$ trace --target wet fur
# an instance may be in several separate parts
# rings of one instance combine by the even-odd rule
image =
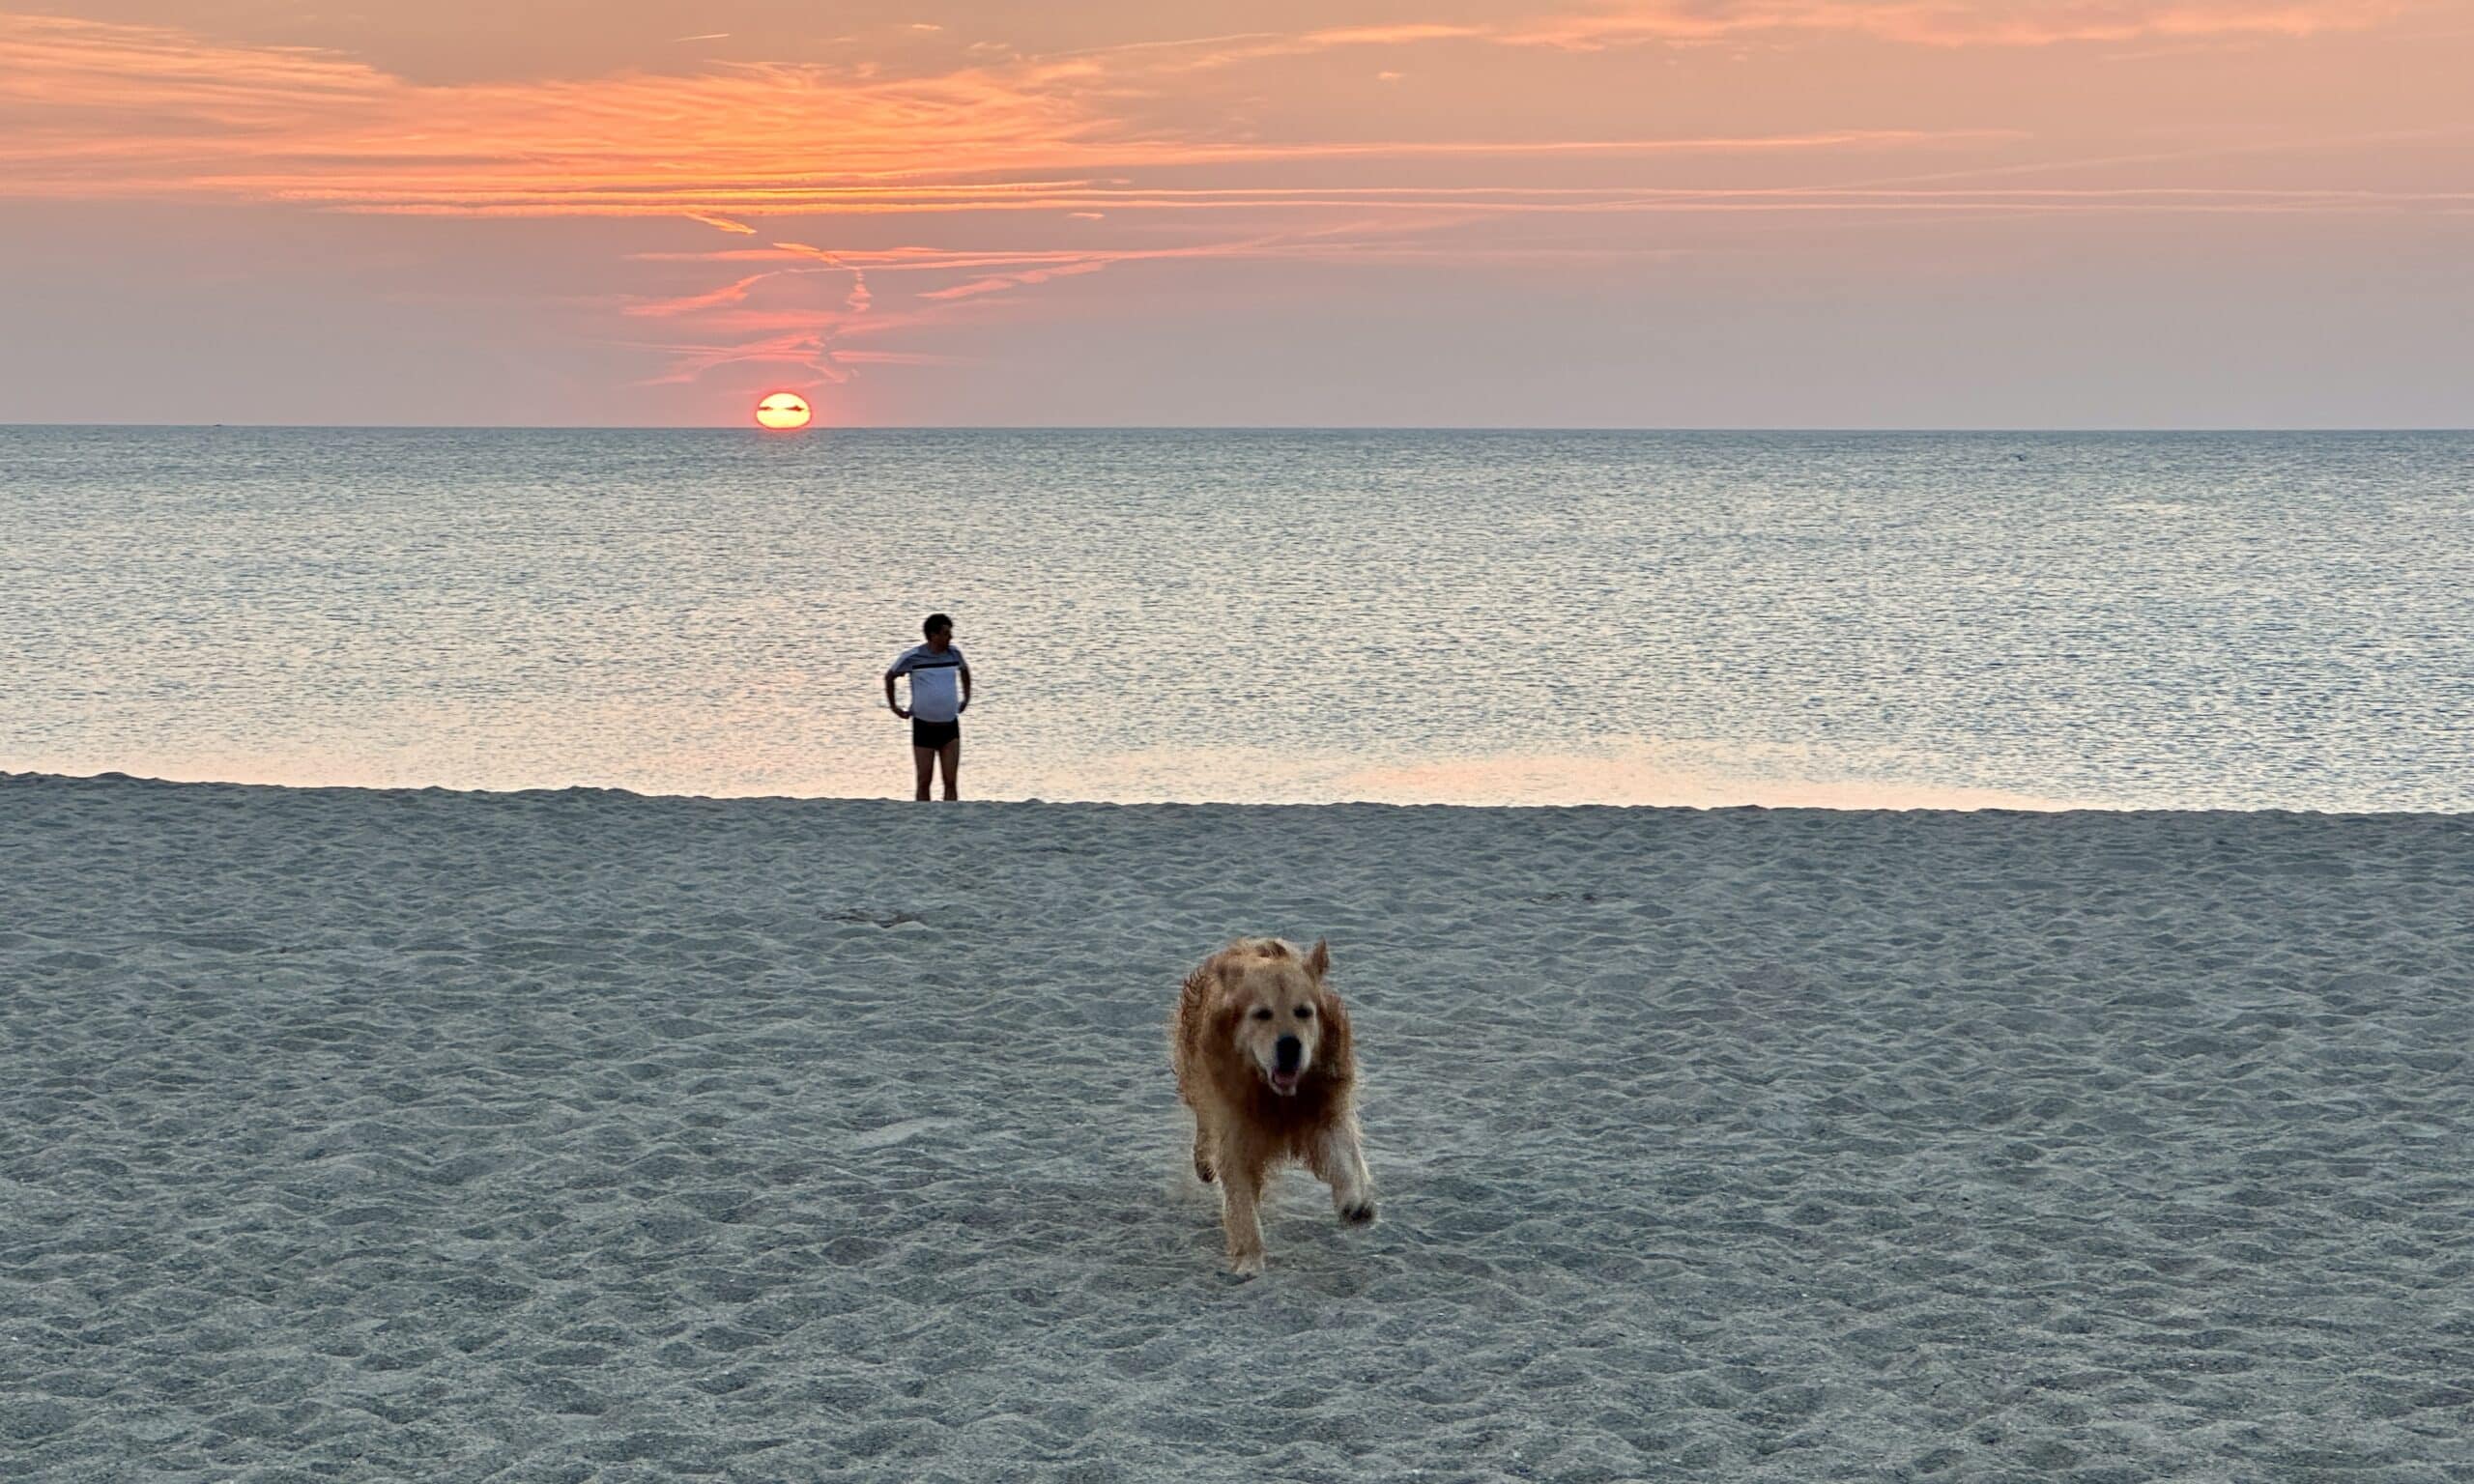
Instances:
[[[1194,1166],[1198,1179],[1220,1185],[1230,1269],[1248,1277],[1262,1270],[1263,1247],[1257,1210],[1266,1180],[1282,1162],[1301,1162],[1332,1187],[1336,1212],[1350,1223],[1371,1220],[1376,1209],[1353,1104],[1357,1071],[1347,1010],[1328,984],[1329,951],[1322,941],[1305,955],[1276,939],[1238,940],[1207,959],[1186,978],[1169,1028],[1170,1052],[1181,1098],[1194,1116]],[[1294,1094],[1277,1093],[1266,1076],[1272,1040],[1284,1031],[1299,1035],[1305,1046],[1303,1070]],[[1258,1005],[1275,1009],[1273,1021],[1249,1018]],[[1293,1013],[1299,1005],[1310,1007],[1310,1017],[1301,1020]]]

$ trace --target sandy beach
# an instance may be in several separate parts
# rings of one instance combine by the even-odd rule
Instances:
[[[2474,1466],[2474,816],[1004,805],[290,789],[8,775],[0,801],[0,1473],[47,1480],[1604,1480],[1642,1479],[2467,1480]],[[1191,1176],[1161,1028],[1181,973],[1233,933],[1328,934],[1356,1023],[1380,1224],[1347,1231],[1302,1174],[1275,1193],[1263,1279],[1223,1276],[1215,1198]]]

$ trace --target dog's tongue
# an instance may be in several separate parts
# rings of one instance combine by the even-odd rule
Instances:
[[[1283,1072],[1275,1071],[1270,1074],[1270,1081],[1276,1091],[1284,1094],[1293,1093],[1299,1085],[1302,1075],[1300,1071]]]

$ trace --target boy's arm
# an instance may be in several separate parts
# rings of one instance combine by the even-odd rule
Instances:
[[[897,701],[895,691],[895,681],[900,671],[897,669],[888,671],[883,678],[886,702],[889,708],[900,718],[907,715]]]
[[[958,711],[966,710],[969,703],[972,687],[971,673],[966,662],[959,667],[962,694]]]

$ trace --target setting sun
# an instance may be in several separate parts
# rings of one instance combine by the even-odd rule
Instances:
[[[792,392],[775,392],[764,397],[758,405],[755,412],[756,420],[762,427],[773,430],[792,430],[805,427],[811,420],[811,409],[803,398]]]

